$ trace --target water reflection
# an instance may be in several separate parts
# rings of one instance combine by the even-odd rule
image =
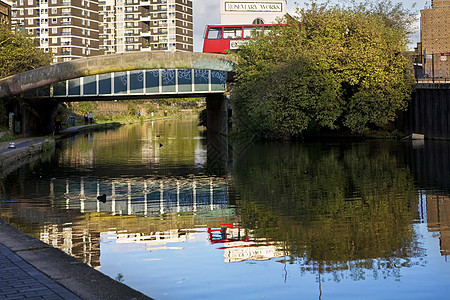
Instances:
[[[421,173],[430,158],[443,170],[448,162],[438,150],[433,156],[426,154],[427,143],[418,147],[396,142],[264,144],[248,144],[220,155],[220,164],[207,153],[210,149],[196,126],[196,120],[181,119],[79,136],[65,142],[52,159],[22,168],[5,179],[0,204],[0,215],[23,230],[60,249],[149,295],[158,298],[229,298],[231,288],[233,297],[246,299],[260,296],[290,298],[301,295],[307,298],[343,298],[367,296],[357,281],[376,291],[367,298],[412,298],[423,294],[437,298],[446,294],[450,271],[446,262],[450,244],[450,200],[441,183],[444,179],[429,181],[430,170]],[[96,198],[105,194],[105,203]],[[217,284],[226,278],[227,285]]]
[[[241,155],[235,162],[233,186],[240,197],[238,213],[246,227],[255,229],[255,234],[284,242],[285,250],[289,255],[289,263],[299,262],[303,270],[312,270],[320,272],[332,272],[338,281],[340,271],[349,270],[353,279],[364,279],[368,271],[376,277],[386,275],[400,277],[398,270],[402,267],[408,267],[419,262],[415,258],[423,256],[423,251],[419,246],[412,224],[417,217],[418,198],[414,188],[414,181],[406,165],[402,165],[395,153],[395,146],[377,143],[365,143],[352,145],[291,145],[269,144],[255,146],[245,155]]]

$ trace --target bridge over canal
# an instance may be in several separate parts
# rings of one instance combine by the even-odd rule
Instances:
[[[218,54],[175,52],[130,52],[128,53],[90,57],[52,65],[22,73],[0,80],[0,98],[19,97],[21,105],[17,105],[11,109],[17,115],[22,115],[22,130],[25,135],[35,134],[37,129],[42,133],[50,133],[53,128],[53,122],[58,102],[83,101],[94,101],[113,100],[188,97],[206,96],[208,115],[208,127],[219,133],[226,133],[226,100],[224,96],[226,89],[226,83],[227,73],[233,71],[236,61],[232,56]]]

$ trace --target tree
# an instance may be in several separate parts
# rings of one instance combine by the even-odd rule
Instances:
[[[0,22],[0,78],[6,77],[29,70],[51,64],[51,55],[43,52],[42,50],[38,48],[35,40],[28,36],[20,32],[12,32],[7,24]]]
[[[286,26],[276,26],[269,35],[261,36],[246,45],[236,54],[240,60],[237,70],[238,80],[232,100],[235,107],[235,119],[237,129],[242,133],[258,134],[266,138],[290,138],[299,136],[304,132],[312,132],[325,129],[359,132],[385,125],[394,120],[398,111],[406,110],[412,86],[412,77],[407,71],[410,64],[408,59],[404,56],[412,13],[405,10],[399,5],[393,5],[388,2],[348,6],[347,7],[319,5],[312,3],[309,9],[297,9],[297,17],[285,19]]]

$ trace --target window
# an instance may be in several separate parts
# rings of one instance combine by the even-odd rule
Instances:
[[[235,39],[242,38],[242,28],[240,27],[228,27],[224,28],[223,38],[226,39]]]
[[[265,24],[264,20],[260,18],[257,18],[251,23],[256,25],[259,24]]]
[[[244,27],[244,38],[252,38],[253,36],[257,36],[262,33],[262,27],[256,26],[258,27]]]
[[[222,37],[222,28],[220,27],[210,27],[208,31],[207,39],[221,39]]]

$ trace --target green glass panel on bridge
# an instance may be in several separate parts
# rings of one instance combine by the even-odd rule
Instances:
[[[178,69],[177,74],[178,72],[178,92],[192,92],[192,69]]]
[[[224,91],[225,87],[225,80],[226,76],[225,72],[221,71],[211,71],[211,91]]]
[[[144,71],[146,72],[146,81],[145,85],[146,89],[146,93],[159,93],[159,70],[148,70]]]
[[[101,74],[72,79],[56,83],[52,85],[53,92],[51,94],[49,87],[32,90],[26,97],[30,98],[37,97],[75,97],[116,96],[126,96],[145,95],[152,96],[162,94],[169,95],[199,93],[206,94],[212,92],[224,92],[226,83],[226,72],[203,69],[156,69],[154,70],[135,70]]]
[[[144,74],[143,70],[136,70],[134,71],[130,71],[130,77],[129,75],[130,83],[130,93],[133,94],[140,94],[144,93]]]
[[[68,94],[71,95],[80,95],[81,90],[80,83],[80,78],[76,78],[68,81]]]
[[[128,77],[127,72],[117,72],[115,73],[114,74],[114,94],[127,94],[127,87]]]
[[[96,75],[91,75],[93,76],[88,76],[83,78],[84,83],[83,86],[83,94],[88,95],[95,95],[97,94],[97,90]]]
[[[99,74],[99,94],[102,95],[107,95],[112,94],[111,83],[111,73],[107,73],[109,74]]]
[[[209,91],[209,70],[203,70],[195,69],[194,72],[194,81],[195,87],[194,87],[196,92]]]
[[[66,81],[60,81],[62,82],[58,82],[54,84],[53,85],[53,96],[65,96],[66,94]]]
[[[162,92],[165,93],[175,93],[176,91],[176,79],[175,81],[176,71],[173,69],[163,69],[165,70],[161,70],[162,86]]]

